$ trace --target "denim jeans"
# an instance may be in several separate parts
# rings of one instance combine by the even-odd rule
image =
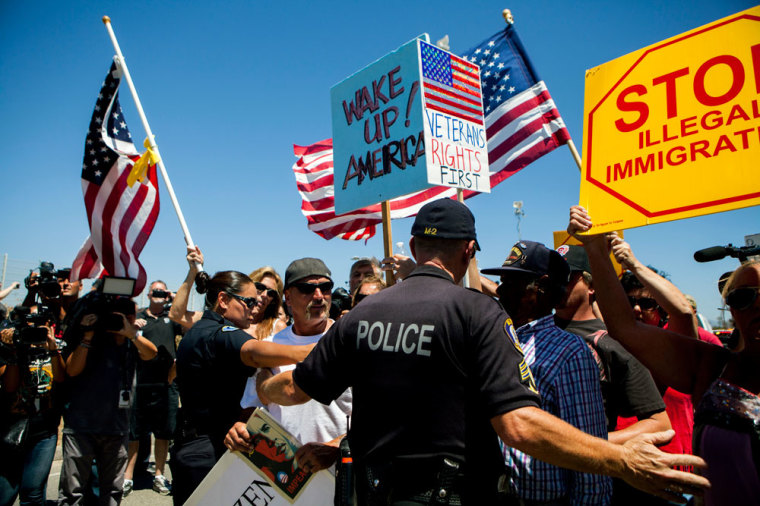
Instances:
[[[28,441],[23,451],[15,455],[4,455],[2,465],[0,469],[0,506],[12,505],[18,494],[21,506],[30,505],[44,505],[46,500],[46,492],[47,480],[55,453],[57,438],[57,433],[32,441]]]

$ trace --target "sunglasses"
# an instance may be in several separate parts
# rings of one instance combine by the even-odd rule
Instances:
[[[332,291],[334,284],[331,280],[326,282],[318,283],[310,283],[306,282],[296,283],[292,283],[291,287],[292,286],[296,288],[302,293],[308,295],[313,294],[318,287],[323,294],[327,293],[328,295]]]
[[[735,289],[728,293],[725,299],[726,304],[732,309],[742,311],[751,307],[758,297],[758,291],[760,291],[760,287],[743,287]]]
[[[279,294],[276,290],[268,288],[265,284],[259,282],[255,282],[254,284],[257,290],[259,295],[265,295],[270,298],[274,298]]]
[[[647,311],[655,309],[658,305],[655,299],[647,297],[638,298],[630,296],[628,298],[630,304],[632,308],[638,305],[642,310]]]
[[[356,306],[360,302],[367,297],[369,296],[366,294],[357,293],[354,297],[353,304],[353,306]]]
[[[244,297],[234,293],[226,292],[230,296],[235,298],[244,304],[248,309],[252,309],[257,303],[257,299],[253,297]]]

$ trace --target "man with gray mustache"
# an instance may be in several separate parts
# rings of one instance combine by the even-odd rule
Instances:
[[[273,417],[281,422],[284,427],[305,445],[295,454],[299,465],[311,473],[330,467],[339,457],[338,445],[343,434],[347,433],[347,417],[352,411],[352,389],[348,389],[327,406],[313,400],[303,405],[286,407],[274,404],[267,406]],[[289,345],[306,345],[316,343],[334,322],[329,316],[333,283],[330,271],[321,259],[303,258],[292,262],[286,270],[284,288],[285,300],[293,317],[293,324],[272,337],[272,342]],[[230,450],[250,451],[251,439],[244,423],[237,423],[230,429],[224,443]],[[255,392],[246,391],[245,397],[252,400],[249,405],[262,406]],[[285,366],[274,369],[274,373],[290,370],[295,366]],[[267,369],[257,373],[264,378],[271,375]]]

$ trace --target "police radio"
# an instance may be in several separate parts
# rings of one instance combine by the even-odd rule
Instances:
[[[334,506],[353,506],[357,503],[354,491],[354,473],[352,456],[349,444],[348,435],[348,427],[351,419],[347,415],[347,433],[342,439],[339,446],[340,457],[336,464]]]

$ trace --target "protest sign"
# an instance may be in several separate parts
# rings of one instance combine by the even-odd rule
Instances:
[[[582,243],[574,237],[569,235],[566,231],[562,230],[563,231],[553,231],[553,237],[554,249],[560,252],[564,257],[567,252],[560,249],[564,246],[573,245],[582,247]],[[623,268],[617,261],[611,251],[609,256],[615,271],[618,277],[621,277],[623,272]],[[624,230],[620,230],[616,232],[620,238],[624,238]]]
[[[417,39],[416,38],[331,88],[334,172],[334,197],[336,215],[428,187],[426,173],[423,169],[425,149],[419,88],[419,71]]]
[[[478,66],[438,48],[419,38],[409,42],[331,88],[334,174],[334,198],[336,215],[345,213],[436,185],[490,192],[488,158]]]
[[[460,58],[423,41],[419,41],[422,78],[422,101],[424,116],[424,136],[426,151],[427,181],[432,184],[490,193],[486,131],[484,121],[479,67],[465,59]]]
[[[251,453],[231,452],[225,453],[187,501],[185,506],[213,504],[217,506],[257,505],[280,506],[327,506],[333,504],[335,479],[327,469],[312,475],[298,466],[293,456],[301,444],[263,409],[257,408],[249,419],[247,425],[254,449]]]
[[[760,157],[760,8],[755,7],[647,47],[587,71],[585,95],[584,162],[579,202],[588,209],[594,221],[594,233],[634,227],[756,205],[760,202],[760,175],[757,161]]]

